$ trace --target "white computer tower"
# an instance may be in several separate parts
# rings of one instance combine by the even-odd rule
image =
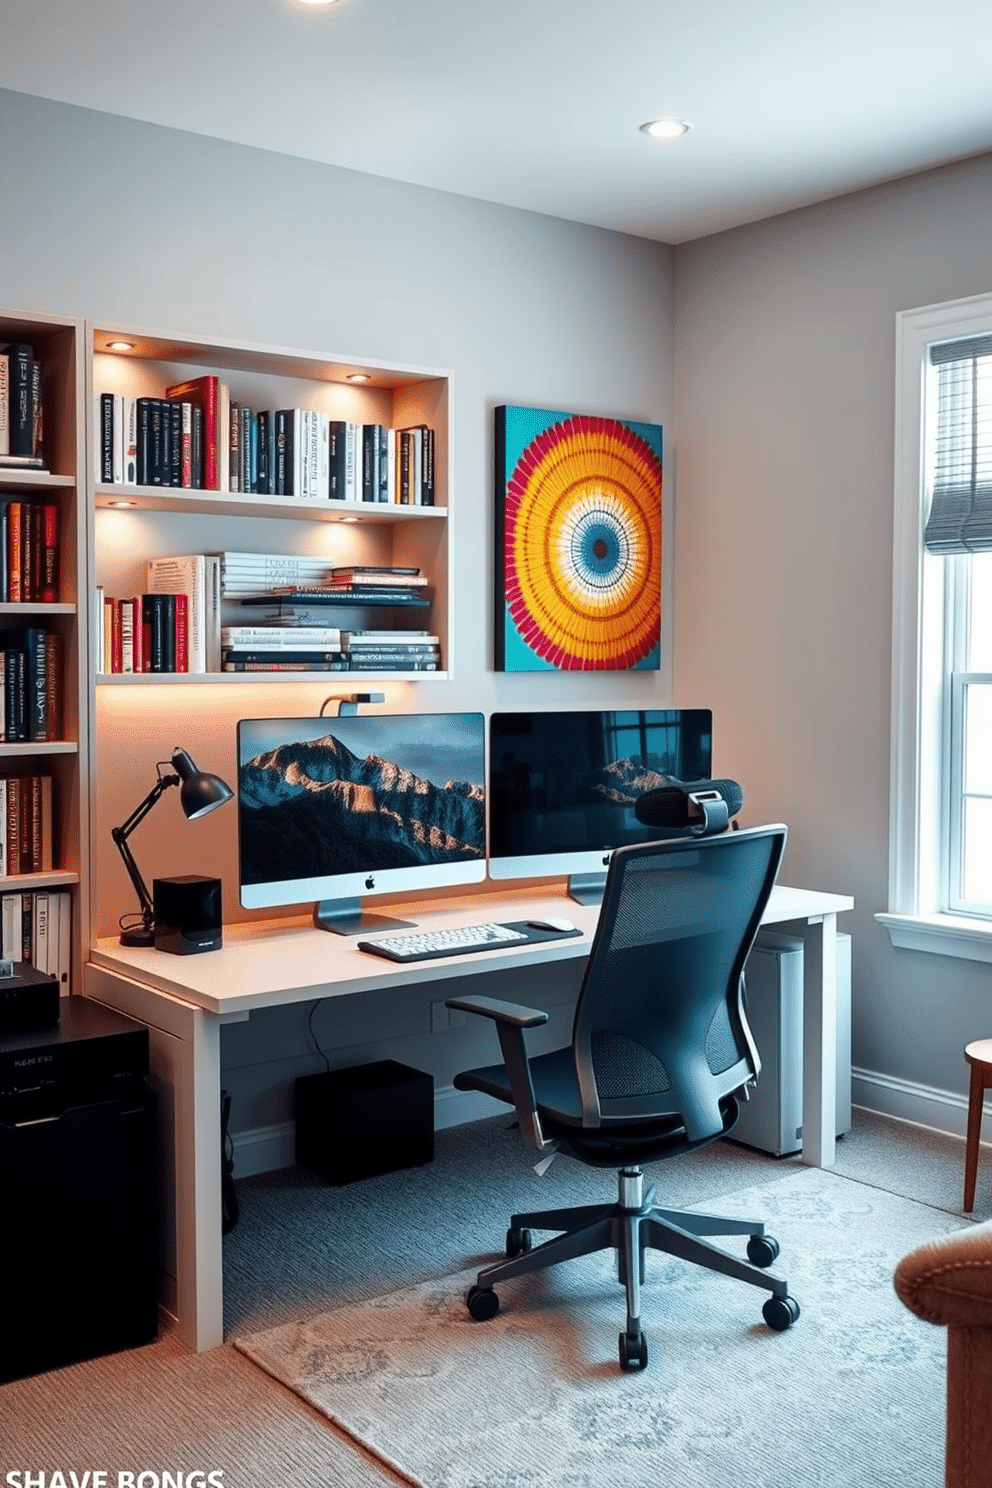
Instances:
[[[803,943],[799,938],[764,930],[760,931],[745,968],[747,1016],[763,1063],[757,1087],[749,1102],[743,1103],[733,1139],[780,1157],[802,1150],[803,1060]],[[837,934],[837,1065],[836,1096],[837,1136],[844,1135],[851,1128],[851,936]]]

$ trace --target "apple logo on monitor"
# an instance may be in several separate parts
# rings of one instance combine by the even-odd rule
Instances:
[[[608,866],[610,862],[611,854],[607,854],[602,858],[602,862],[604,866]]]
[[[365,888],[371,890],[375,888],[375,880],[371,875],[365,879]]]

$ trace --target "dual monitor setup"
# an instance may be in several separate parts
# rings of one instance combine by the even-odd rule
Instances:
[[[635,817],[637,798],[672,781],[709,781],[712,773],[712,717],[709,709],[498,712],[488,718],[477,712],[248,719],[237,724],[240,903],[250,910],[314,902],[316,925],[348,936],[391,925],[362,913],[362,898],[484,881],[567,876],[571,895],[581,902],[599,902],[612,850],[660,835]]]

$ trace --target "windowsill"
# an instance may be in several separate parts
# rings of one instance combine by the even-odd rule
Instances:
[[[992,922],[945,914],[923,915],[908,915],[880,913],[874,916],[888,931],[892,945],[896,947],[984,962],[992,962]]]

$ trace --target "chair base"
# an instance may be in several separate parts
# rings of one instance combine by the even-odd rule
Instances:
[[[499,1305],[492,1288],[500,1282],[608,1248],[617,1251],[619,1281],[626,1291],[626,1326],[620,1337],[620,1360],[623,1368],[643,1368],[648,1360],[640,1319],[640,1289],[643,1283],[645,1250],[654,1249],[761,1288],[772,1294],[764,1309],[765,1322],[780,1332],[798,1318],[800,1308],[789,1295],[786,1281],[767,1270],[778,1254],[778,1243],[765,1234],[763,1222],[659,1207],[652,1188],[643,1194],[641,1169],[629,1166],[618,1172],[618,1201],[613,1204],[513,1214],[507,1234],[507,1259],[481,1269],[467,1300],[472,1315],[480,1320],[495,1315]],[[749,1235],[748,1261],[739,1260],[703,1239],[705,1235]],[[563,1232],[531,1249],[531,1229]]]

